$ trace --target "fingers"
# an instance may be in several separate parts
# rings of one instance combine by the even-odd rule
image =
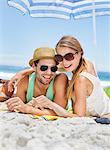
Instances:
[[[40,96],[32,99],[38,103],[42,103],[45,102],[50,101],[46,96],[42,95]]]
[[[17,73],[16,75],[12,77],[8,84],[8,90],[11,92],[15,89],[13,88],[17,86],[19,82],[24,76],[20,75],[22,74]]]
[[[33,105],[39,105],[43,103],[44,102],[46,101],[42,99],[44,98],[41,96],[40,96],[36,98],[33,98]]]
[[[13,92],[14,88],[14,83],[11,81],[9,81],[8,86],[8,90],[9,92]]]
[[[40,107],[52,109],[51,105],[52,107],[52,102],[46,97],[43,95],[40,96],[36,98],[33,98],[33,105],[36,106],[36,105]]]
[[[33,107],[43,110],[44,110],[44,105],[40,102],[41,98],[41,96],[40,96],[36,98],[33,97],[32,102],[33,103],[31,103]]]
[[[46,97],[47,96],[41,95],[41,96],[34,98],[34,96],[31,102],[29,102],[29,105],[34,106],[32,107],[38,108],[42,110],[45,108],[53,109],[52,108],[53,103]]]
[[[17,97],[13,97],[15,98],[12,98],[6,101],[7,106],[10,111],[14,111],[19,110],[19,109],[21,106],[21,102],[19,98]]]

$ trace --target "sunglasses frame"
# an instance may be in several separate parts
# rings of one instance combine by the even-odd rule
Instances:
[[[63,60],[64,59],[68,61],[74,60],[74,54],[75,56],[78,52],[73,53],[75,54],[71,53],[68,53],[63,56],[59,54],[55,55],[55,58],[57,62],[62,62]],[[57,57],[60,57],[60,60],[57,59]],[[71,55],[71,57],[68,56]]]

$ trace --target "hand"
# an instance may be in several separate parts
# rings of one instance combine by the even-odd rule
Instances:
[[[6,101],[7,106],[10,111],[21,112],[25,113],[26,105],[27,104],[23,104],[25,103],[18,97],[14,97],[9,99]]]
[[[53,102],[46,97],[47,96],[42,95],[38,97],[32,99],[32,105],[33,107],[37,107],[41,109],[46,108],[52,109],[53,107],[54,102]]]
[[[11,92],[14,90],[14,82],[10,80],[8,84],[8,91]]]
[[[33,107],[37,105],[38,106],[39,104],[39,107],[48,108],[54,111],[57,115],[63,117],[61,116],[66,117],[71,117],[71,113],[69,113],[63,108],[57,104],[48,99],[46,96],[42,95],[41,96],[34,98],[33,99],[33,105],[32,103]]]
[[[43,110],[44,110],[44,108],[38,104],[35,100],[35,98],[34,98],[29,102],[26,104],[29,106],[31,106],[38,109]]]
[[[21,73],[18,73],[14,75],[11,79],[8,84],[8,91],[12,92],[15,86],[16,87],[17,86],[20,80],[24,77]]]

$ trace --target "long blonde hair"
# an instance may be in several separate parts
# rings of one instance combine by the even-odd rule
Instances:
[[[86,69],[87,64],[85,58],[82,57],[83,53],[83,50],[78,40],[75,38],[71,36],[63,36],[56,45],[56,51],[57,53],[57,49],[60,47],[67,47],[72,49],[77,52],[81,52],[81,56],[80,61],[78,66],[74,72],[74,75],[73,75],[68,88],[67,92],[67,96],[70,100],[72,98],[74,89],[74,84],[76,79],[80,73],[81,72]]]

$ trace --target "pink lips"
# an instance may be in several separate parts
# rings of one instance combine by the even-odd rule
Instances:
[[[72,64],[66,67],[65,65],[64,68],[67,69],[72,66]]]

